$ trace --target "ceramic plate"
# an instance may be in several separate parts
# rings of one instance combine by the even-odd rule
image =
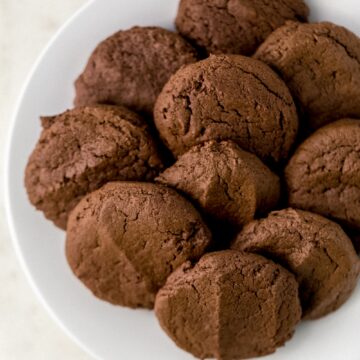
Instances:
[[[32,72],[21,96],[14,120],[8,149],[6,183],[8,218],[15,246],[28,277],[43,303],[64,330],[86,350],[96,358],[107,360],[117,359],[132,360],[184,360],[193,358],[176,347],[161,330],[152,312],[116,307],[96,299],[71,273],[64,255],[64,233],[57,229],[29,204],[23,185],[24,170],[27,159],[40,133],[39,115],[57,114],[72,106],[72,100],[74,96],[73,82],[83,68],[89,55],[99,41],[120,29],[126,29],[134,25],[156,25],[172,29],[178,0],[96,0],[87,4],[61,29],[43,53]],[[360,330],[360,287],[351,298],[338,312],[319,321],[302,323],[299,327],[293,339],[266,360],[277,360],[360,360],[359,336]],[[330,20],[346,26],[360,34],[360,3],[356,0],[329,1],[325,0],[308,0],[312,13],[312,20]]]

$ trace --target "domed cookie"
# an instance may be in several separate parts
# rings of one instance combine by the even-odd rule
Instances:
[[[156,126],[163,140],[170,150],[177,156],[185,152],[194,145],[210,140],[232,140],[245,150],[253,152],[263,160],[276,161],[286,158],[297,133],[298,121],[295,105],[288,89],[281,79],[264,64],[256,60],[238,55],[218,55],[182,68],[171,78],[162,91],[156,103],[154,113]]]
[[[283,0],[279,1],[251,0],[181,0],[176,20],[176,25],[180,33],[205,50],[209,53],[216,54],[222,53],[251,55],[270,33],[280,26],[284,24],[286,20],[293,20],[306,21],[309,13],[309,9],[302,0]]]
[[[165,282],[167,278],[179,265],[188,260],[196,260],[203,254],[210,241],[210,232],[193,206],[175,191],[164,186],[147,183],[112,182],[83,198],[70,215],[68,226],[66,244],[66,256],[75,275],[98,297],[111,303],[135,308],[139,307],[152,308],[157,291]]]
[[[90,57],[84,71],[75,82],[76,93],[75,105],[79,106],[100,103],[124,105],[135,111],[152,114],[154,104],[157,97],[164,85],[173,73],[183,65],[195,62],[198,58],[195,50],[179,35],[164,29],[156,27],[134,27],[128,30],[117,32],[99,44]]]
[[[256,52],[255,57],[265,62],[275,69],[285,80],[303,113],[304,128],[316,129],[332,121],[345,117],[355,117],[360,116],[360,102],[355,100],[360,98],[360,39],[348,30],[342,27],[329,23],[302,24],[291,22],[277,30],[269,36]]]
[[[231,141],[218,142],[210,141],[201,145],[197,145],[179,157],[176,163],[157,177],[156,181],[173,187],[187,195],[195,201],[203,211],[213,219],[239,228],[253,219],[256,213],[265,213],[275,207],[280,195],[280,182],[278,176],[273,173],[254,155],[244,151]]]
[[[245,359],[272,353],[293,335],[295,325],[300,321],[301,310],[298,294],[298,285],[293,275],[278,265],[260,256],[227,250],[208,254],[202,257],[196,265],[186,263],[170,276],[165,285],[156,296],[155,312],[161,326],[177,345],[197,357],[202,359],[215,357],[222,360]]]
[[[346,225],[360,230],[360,120],[344,119],[328,125],[320,129],[307,139],[296,151],[286,168],[285,174],[290,205],[296,207],[318,213],[335,219]]]
[[[258,253],[277,261],[290,270],[295,276],[300,285],[299,290],[303,308],[304,317],[308,319],[316,319],[338,309],[349,297],[357,283],[359,275],[359,260],[350,239],[346,235],[339,225],[326,219],[319,215],[293,209],[286,209],[271,213],[267,218],[249,223],[240,233],[232,245],[231,249]]]
[[[42,118],[44,127],[39,140],[29,159],[25,174],[25,184],[30,201],[39,210],[43,211],[46,217],[65,230],[69,213],[84,195],[100,187],[108,181],[117,180],[152,180],[163,166],[158,154],[156,146],[143,119],[134,113],[122,107],[106,106],[93,106],[74,109],[53,117]]]

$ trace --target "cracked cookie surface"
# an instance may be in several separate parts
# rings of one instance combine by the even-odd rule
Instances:
[[[255,58],[264,61],[278,72],[288,85],[303,114],[304,130],[308,128],[316,129],[332,121],[347,117],[360,117],[360,102],[356,100],[360,98],[360,40],[357,36],[346,29],[328,22],[309,24],[290,22],[272,33],[260,47],[255,54]]]
[[[42,118],[43,129],[39,140],[28,161],[25,173],[25,184],[30,201],[37,209],[41,210],[48,219],[53,221],[59,227],[65,229],[69,213],[85,194],[97,189],[109,181],[120,180],[152,180],[163,166],[156,145],[149,132],[146,122],[139,116],[123,107],[107,106],[93,106],[73,109],[56,116]]]
[[[296,136],[298,125],[298,120],[295,105],[288,89],[281,79],[266,65],[256,60],[238,55],[214,55],[207,59],[184,67],[172,76],[160,94],[155,106],[154,115],[155,124],[163,140],[169,149],[177,156],[185,152],[194,145],[210,140],[232,140],[245,150],[252,152],[265,161],[276,162],[286,158]]]
[[[101,42],[96,48],[90,57],[84,71],[75,82],[76,93],[75,105],[80,106],[100,103],[122,105],[141,113],[152,114],[154,103],[162,88],[172,74],[182,66],[197,61],[197,55],[195,51],[182,37],[175,33],[158,27],[134,27],[128,30],[118,32]]]
[[[245,359],[272,353],[292,337],[295,326],[301,318],[301,309],[298,294],[298,285],[293,275],[279,265],[258,255],[228,250],[204,255],[197,264],[186,263],[171,275],[164,286],[157,295],[155,305],[155,312],[162,327],[178,346],[201,359],[214,357],[222,360]]]
[[[167,277],[180,265],[188,260],[197,260],[205,251],[211,240],[211,234],[195,208],[175,191],[164,186],[149,183],[113,182],[106,185],[82,199],[70,215],[68,226],[66,244],[66,253],[68,261],[75,275],[98,297],[111,303],[135,308],[139,307],[152,308],[157,291],[165,282]]]
[[[211,0],[181,0],[178,11],[176,21],[176,25],[180,33],[201,48],[205,49],[208,54],[218,54],[222,53],[252,55],[256,49],[266,38],[273,31],[280,26],[284,24],[286,20],[290,20],[307,21],[307,17],[309,13],[309,9],[302,0]]]
[[[285,170],[285,175],[288,191],[289,205],[311,211],[333,218],[347,226],[360,230],[360,120],[352,119],[343,119],[321,128],[301,144],[290,160]]]
[[[244,227],[231,246],[232,249],[257,253],[269,258],[281,264],[293,273],[299,283],[299,292],[302,304],[304,317],[308,319],[314,319],[324,316],[340,307],[350,296],[358,281],[360,267],[359,259],[351,242],[339,225],[319,215],[295,209],[284,209],[284,210],[272,212],[267,218],[251,222]]]
[[[238,228],[252,220],[258,211],[264,214],[275,207],[280,196],[280,182],[278,176],[273,173],[254,155],[244,151],[231,141],[210,141],[194,147],[184,154],[180,156],[174,165],[167,169],[157,177],[155,181],[171,186],[187,195],[196,202],[199,206],[211,219],[220,221]]]

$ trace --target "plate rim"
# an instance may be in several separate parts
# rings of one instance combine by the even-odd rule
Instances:
[[[23,101],[28,88],[35,73],[42,61],[48,51],[71,23],[72,23],[86,10],[99,0],[87,0],[84,4],[79,7],[58,29],[43,48],[33,64],[23,83],[11,114],[9,128],[7,132],[7,139],[5,143],[4,160],[4,178],[3,195],[6,221],[10,235],[11,242],[21,269],[26,278],[28,284],[35,295],[38,301],[53,321],[64,334],[75,344],[88,355],[97,360],[101,360],[91,349],[71,332],[57,315],[49,303],[47,302],[32,275],[28,265],[24,258],[23,251],[20,245],[14,221],[13,207],[11,202],[10,179],[10,156],[14,143],[14,136],[15,128]]]

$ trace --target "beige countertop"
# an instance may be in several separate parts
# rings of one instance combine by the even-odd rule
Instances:
[[[29,285],[14,253],[6,221],[4,205],[4,191],[0,192],[0,262],[1,266],[0,277],[1,288],[0,293],[0,359],[5,360],[80,360],[91,359],[81,349],[68,338],[51,318],[39,302]],[[81,6],[87,2],[85,0],[0,0],[0,164],[1,168],[0,185],[4,190],[4,168],[5,146],[9,136],[9,129],[13,111],[22,86],[33,64],[46,44],[62,24]]]

